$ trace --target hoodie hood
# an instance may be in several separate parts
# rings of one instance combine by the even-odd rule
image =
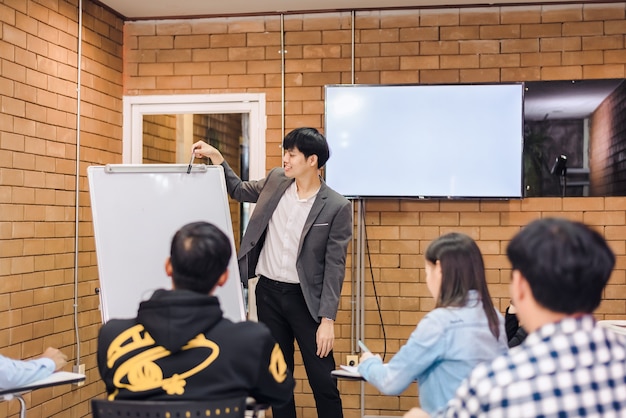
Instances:
[[[179,351],[187,342],[201,333],[204,334],[221,320],[223,315],[217,297],[201,294],[187,290],[165,290],[161,289],[154,292],[150,299],[141,303],[138,311],[137,322],[143,325],[145,329],[155,341],[159,345],[164,347],[172,353]]]

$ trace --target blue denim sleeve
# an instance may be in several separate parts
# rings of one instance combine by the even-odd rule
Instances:
[[[386,365],[378,357],[370,358],[359,364],[358,371],[365,379],[383,393],[389,395],[397,395],[401,393],[414,381],[419,380],[422,375],[440,359],[445,348],[445,332],[433,311],[424,317],[410,336],[408,340]]]

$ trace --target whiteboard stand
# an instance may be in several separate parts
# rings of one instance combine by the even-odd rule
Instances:
[[[171,240],[178,229],[190,222],[207,221],[221,229],[231,241],[232,255],[229,264],[229,277],[225,285],[215,290],[225,317],[237,322],[245,319],[243,292],[238,266],[223,167],[219,166],[193,165],[191,172],[187,174],[188,164],[113,164],[104,166],[90,166],[87,171],[89,183],[100,285],[99,291],[103,323],[112,318],[135,318],[140,302],[149,298],[154,290],[161,288],[171,289],[171,279],[166,275],[164,265],[170,253]]]

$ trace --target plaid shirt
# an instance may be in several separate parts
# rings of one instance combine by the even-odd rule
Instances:
[[[592,316],[588,315],[578,318],[567,318],[559,322],[546,325],[528,336],[523,344],[510,350],[508,354],[497,358],[493,362],[480,364],[457,390],[456,395],[435,417],[488,417],[495,418],[510,417],[514,418],[537,417],[626,417],[626,341],[623,337],[596,325]]]

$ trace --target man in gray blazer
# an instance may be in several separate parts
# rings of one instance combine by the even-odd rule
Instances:
[[[232,198],[241,202],[255,202],[256,206],[242,240],[238,256],[241,277],[245,285],[250,277],[259,276],[256,293],[258,319],[267,325],[280,345],[290,370],[294,369],[294,338],[298,343],[316,403],[319,418],[339,418],[343,416],[341,401],[336,383],[329,373],[336,368],[332,352],[334,341],[334,327],[345,271],[346,250],[352,234],[352,210],[349,201],[327,186],[319,176],[319,170],[329,158],[329,149],[325,137],[314,128],[298,128],[287,134],[283,142],[283,168],[273,168],[265,179],[244,182],[234,173],[217,149],[201,141],[194,144],[193,151],[196,156],[211,158],[212,162],[224,166],[227,190]],[[285,407],[273,409],[273,418],[296,418],[295,404],[293,400]]]

